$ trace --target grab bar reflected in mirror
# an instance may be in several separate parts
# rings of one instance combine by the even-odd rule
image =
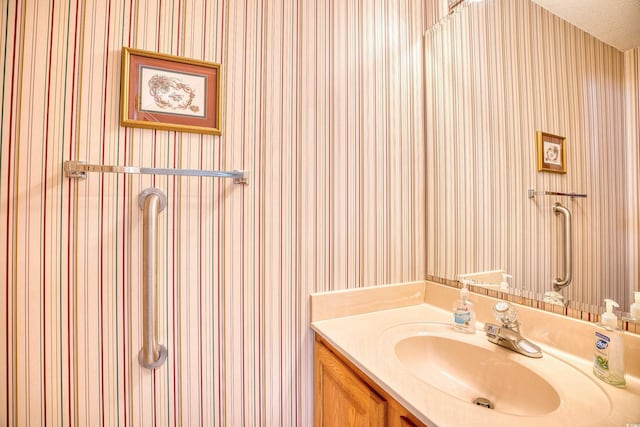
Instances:
[[[157,270],[156,266],[157,250],[157,216],[166,206],[166,196],[162,191],[156,188],[149,188],[140,193],[138,200],[139,206],[143,211],[143,278],[142,282],[143,288],[143,346],[138,355],[138,362],[147,369],[155,369],[161,366],[167,358],[167,349],[158,343],[157,298]]]
[[[558,202],[556,202],[552,208],[553,212],[557,215],[561,214],[564,218],[564,266],[565,278],[557,278],[553,280],[553,287],[556,292],[569,285],[572,279],[572,255],[571,232],[571,214],[569,210]]]

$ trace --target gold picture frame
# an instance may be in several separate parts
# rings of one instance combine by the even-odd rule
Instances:
[[[451,14],[455,11],[456,8],[464,2],[464,0],[448,0],[448,13]]]
[[[566,138],[561,136],[556,135],[540,131],[537,131],[537,148],[538,172],[549,172],[565,174],[566,172]]]
[[[125,47],[122,49],[121,126],[168,130],[217,135],[221,135],[220,64]]]

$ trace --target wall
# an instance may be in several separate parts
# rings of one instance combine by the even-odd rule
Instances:
[[[0,349],[0,425],[135,425],[312,425],[312,337],[308,325],[310,292],[420,279],[426,276],[422,34],[440,15],[438,2],[381,0],[357,2],[247,2],[215,0],[71,0],[27,1],[3,1],[0,21],[2,77],[0,184]],[[223,133],[221,137],[119,127],[120,54],[122,45],[223,63]],[[141,216],[136,196],[148,186],[160,187],[168,195],[168,207],[160,214],[159,287],[160,342],[169,348],[168,362],[154,373],[140,368],[136,358],[141,345]],[[247,187],[211,179],[90,174],[84,182],[64,178],[62,164],[70,158],[98,164],[203,169],[249,169],[251,176]]]
[[[628,231],[627,235],[628,245],[628,258],[627,269],[630,280],[631,289],[640,291],[640,175],[637,171],[640,171],[640,47],[625,52],[625,89],[626,151],[625,155],[628,187],[626,227]],[[636,286],[633,288],[634,282]]]
[[[569,208],[573,217],[573,283],[563,293],[569,300],[587,303],[579,307],[597,311],[604,297],[615,298],[624,307],[628,307],[632,289],[638,287],[638,276],[627,268],[638,260],[629,259],[629,238],[635,235],[628,221],[638,216],[627,210],[628,194],[632,194],[628,177],[637,176],[637,167],[627,163],[627,147],[637,147],[638,139],[628,133],[639,125],[625,117],[625,55],[528,1],[490,0],[467,5],[428,32],[425,43],[427,172],[428,274],[451,279],[458,274],[503,268],[513,274],[515,287],[528,289],[525,295],[539,295],[552,289],[552,279],[563,274],[561,238],[562,223],[551,211],[552,203],[559,201]],[[536,134],[538,130],[566,137],[567,171],[565,175],[537,172]],[[586,200],[543,196],[532,200],[527,197],[527,189],[588,193]]]

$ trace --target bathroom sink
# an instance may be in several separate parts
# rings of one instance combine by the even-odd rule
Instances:
[[[447,324],[432,322],[415,322],[395,325],[383,331],[378,340],[380,353],[390,366],[394,366],[428,387],[427,394],[438,393],[478,407],[480,411],[488,410],[508,416],[525,417],[532,420],[553,415],[569,416],[576,423],[609,413],[611,409],[610,399],[599,384],[569,362],[544,351],[541,359],[532,359],[489,342],[482,331],[469,335],[456,332]]]
[[[423,381],[454,397],[483,406],[508,414],[528,416],[547,414],[557,409],[561,401],[557,392],[544,378],[516,361],[506,351],[495,351],[454,339],[435,335],[416,335],[404,339],[395,344],[395,351],[398,358],[412,373]]]

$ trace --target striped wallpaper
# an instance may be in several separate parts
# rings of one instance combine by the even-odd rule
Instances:
[[[441,1],[377,0],[346,1],[132,0],[7,0],[0,3],[0,60],[2,64],[0,185],[0,426],[198,426],[303,426],[312,424],[312,335],[309,328],[309,292],[421,279],[426,276],[423,32],[441,16]],[[119,127],[120,57],[122,45],[222,63],[223,80],[222,137]],[[155,372],[141,369],[136,360],[141,344],[141,214],[137,205],[137,194],[153,185],[168,194],[168,207],[159,215],[159,292],[160,342],[168,348],[168,362]],[[90,174],[84,182],[64,178],[62,162],[70,159],[102,164],[224,170],[239,168],[250,170],[250,184],[244,187],[213,179]]]
[[[464,6],[427,32],[425,42],[427,174],[427,274],[452,280],[458,274],[502,268],[513,274],[512,284],[529,297],[552,290],[552,280],[563,275],[562,221],[550,211],[554,201],[561,201],[573,214],[573,284],[561,292],[581,309],[598,312],[604,298],[614,298],[628,311],[632,289],[638,289],[638,166],[639,126],[638,49],[623,53],[603,43],[529,1],[489,0]],[[536,130],[566,136],[567,175],[537,172]],[[543,196],[531,200],[526,196],[528,189],[588,193],[586,200]]]
[[[640,46],[625,52],[625,93],[626,147],[625,155],[627,175],[628,194],[627,201],[627,210],[628,214],[624,226],[627,231],[626,235],[628,240],[627,273],[630,280],[631,290],[640,290],[640,153]]]

